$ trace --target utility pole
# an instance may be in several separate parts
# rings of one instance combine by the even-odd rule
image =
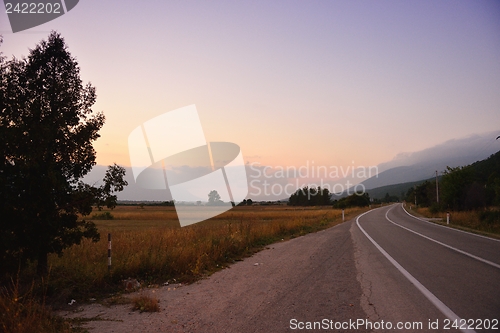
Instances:
[[[439,205],[439,194],[438,179],[438,172],[436,169],[436,188],[437,202]]]
[[[414,187],[415,204],[415,208],[417,208],[417,204],[416,189],[416,184]]]

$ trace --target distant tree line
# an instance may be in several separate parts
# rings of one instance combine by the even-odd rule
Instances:
[[[406,194],[405,200],[411,202],[415,202],[416,201],[418,206],[427,207],[437,207],[437,200],[436,183],[427,180],[419,185],[417,185],[409,189]]]
[[[322,188],[318,186],[317,188],[305,186],[294,193],[289,197],[288,205],[295,206],[323,206],[331,204],[331,195],[330,191],[326,188]]]
[[[370,198],[368,193],[354,193],[354,194],[338,200],[336,200],[332,203],[334,208],[343,209],[353,207],[365,207],[370,205]]]
[[[143,201],[131,202],[126,201],[128,202],[119,201],[117,202],[117,206],[142,206],[140,207],[147,206],[174,206],[174,200],[170,201],[159,202],[153,201],[147,201],[141,202]]]
[[[243,201],[238,204],[238,206],[251,205],[253,204],[253,200],[251,199],[244,199]]]
[[[383,198],[381,199],[373,200],[375,204],[376,203],[388,203],[399,202],[400,200],[400,198],[396,195],[391,195],[387,192]]]
[[[410,202],[414,202],[416,197],[418,206],[431,207],[433,211],[444,210],[468,210],[479,209],[490,206],[500,206],[500,151],[485,160],[476,162],[468,166],[452,168],[448,167],[438,184],[439,188],[439,203],[437,202],[436,183],[427,181],[408,190],[405,199]]]
[[[339,200],[332,200],[330,191],[326,188],[316,187],[318,188],[305,186],[291,195],[288,201],[288,205],[293,206],[320,206],[333,205],[333,208],[337,208],[342,209],[352,207],[365,207],[369,205],[371,201],[368,193],[355,193]],[[390,199],[394,199],[391,196]]]

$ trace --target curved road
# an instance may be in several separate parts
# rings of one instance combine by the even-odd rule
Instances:
[[[82,317],[91,319],[85,326],[92,332],[324,332],[473,332],[489,331],[477,329],[478,320],[500,320],[500,242],[439,226],[411,217],[399,204],[371,210],[355,219],[325,230],[271,245],[268,249],[216,273],[206,279],[190,285],[171,285],[167,287],[146,289],[139,293],[147,293],[160,300],[161,312],[142,314],[131,311],[130,305],[121,305],[108,308],[98,304],[84,305],[62,315],[69,317]],[[458,320],[474,320],[473,325],[460,330],[455,328],[450,318],[456,319],[459,326],[463,323]]]
[[[368,275],[363,283],[365,291],[368,284],[375,293],[370,303],[374,304],[375,311],[382,312],[379,316],[391,320],[401,320],[420,321],[428,325],[437,321],[439,330],[447,331],[445,325],[449,323],[448,327],[453,328],[454,321],[463,332],[500,331],[500,323],[496,324],[497,330],[484,330],[484,327],[498,322],[500,318],[500,241],[433,224],[411,216],[406,212],[401,204],[398,204],[373,210],[359,216],[351,231],[358,247],[358,256],[361,257],[358,269]],[[390,306],[391,302],[403,306],[411,304],[410,309],[400,311]]]

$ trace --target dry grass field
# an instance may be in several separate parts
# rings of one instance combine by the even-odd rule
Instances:
[[[482,211],[475,210],[473,211],[450,211],[450,226],[465,230],[483,234],[491,237],[500,238],[500,222],[498,219],[490,219],[484,218],[484,214],[491,213],[497,212],[492,208],[490,210]],[[442,224],[446,224],[447,217],[446,216],[447,212],[437,212],[435,213],[431,212],[429,208],[425,207],[416,209],[413,206],[413,211],[425,217],[441,219],[435,222]]]
[[[236,207],[209,220],[182,228],[179,225],[174,207],[156,206],[119,206],[112,210],[94,211],[87,219],[95,221],[102,238],[96,243],[86,240],[65,250],[62,256],[53,255],[49,257],[49,277],[32,284],[35,265],[30,266],[13,279],[11,286],[0,290],[0,323],[0,331],[11,332],[71,332],[70,324],[56,317],[45,307],[46,301],[53,306],[65,305],[74,298],[77,303],[87,302],[92,298],[101,299],[111,296],[110,300],[119,298],[124,289],[122,281],[129,278],[137,279],[143,287],[162,284],[171,281],[188,283],[207,276],[244,257],[249,256],[269,244],[323,229],[342,223],[341,210],[325,207],[255,206]],[[141,311],[155,311],[154,303],[134,299],[134,307]],[[112,234],[112,268],[109,273],[107,263],[108,233]],[[345,220],[351,219],[367,209],[354,208],[345,210]]]
[[[119,206],[113,210],[95,211],[91,216],[110,219],[94,219],[101,234],[101,240],[97,243],[85,241],[66,250],[62,256],[52,255],[49,259],[50,269],[51,293],[62,297],[72,295],[85,298],[94,297],[111,292],[120,288],[120,281],[129,278],[138,279],[143,285],[158,284],[171,280],[190,282],[208,275],[241,258],[249,255],[268,244],[322,229],[341,223],[341,210],[323,207],[255,206],[236,207],[207,221],[180,228],[174,207],[156,206]],[[107,260],[107,236],[109,232],[112,236],[112,270],[108,273]],[[346,220],[363,211],[361,209],[346,209]]]

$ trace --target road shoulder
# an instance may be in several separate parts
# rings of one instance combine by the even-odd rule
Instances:
[[[360,303],[361,287],[356,277],[357,272],[354,260],[354,249],[350,231],[351,221],[328,229],[286,241],[270,245],[268,249],[260,252],[219,272],[206,279],[190,285],[178,287],[173,286],[141,291],[160,299],[160,313],[141,313],[130,311],[130,305],[115,306],[108,308],[98,305],[83,306],[81,312],[64,314],[65,317],[98,318],[102,320],[88,322],[85,327],[91,332],[156,332],[160,331],[177,332],[280,332],[298,331],[291,329],[291,320],[295,319],[297,323],[309,323],[329,321],[340,322],[367,318]]]

